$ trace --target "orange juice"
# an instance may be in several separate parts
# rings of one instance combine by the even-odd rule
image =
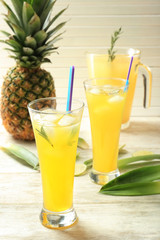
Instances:
[[[108,181],[119,175],[119,172],[117,166],[118,149],[120,132],[122,117],[126,96],[127,90],[127,86],[125,89],[125,81],[121,79],[95,79],[93,80],[85,81],[84,86],[85,84],[86,95],[89,113],[91,126],[93,154],[93,167],[90,174],[91,179],[95,182],[99,184],[104,184]]]
[[[43,226],[53,229],[62,229],[70,227],[77,222],[77,215],[75,210],[73,207],[73,194],[74,172],[75,167],[76,153],[80,124],[84,106],[83,102],[76,100],[72,100],[72,109],[66,111],[67,99],[65,98],[49,97],[51,98],[43,98],[32,101],[28,106],[35,137],[38,154],[42,180],[43,198],[43,207],[40,214],[40,220]]]
[[[69,114],[65,115],[58,114],[53,122],[48,121],[47,119],[41,122],[37,121],[34,121],[33,124],[37,147],[40,164],[42,178],[43,194],[44,208],[50,211],[57,212],[64,211],[72,207],[73,191],[73,187],[74,173],[76,154],[77,144],[79,132],[80,123],[77,123],[76,118],[75,118]],[[43,130],[49,139],[47,140],[40,134],[42,126],[43,126]]]

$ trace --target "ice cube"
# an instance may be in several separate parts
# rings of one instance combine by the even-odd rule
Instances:
[[[116,96],[110,97],[108,101],[110,102],[114,102],[123,101],[125,99],[123,97],[119,95],[114,95]]]
[[[66,115],[66,114],[58,121],[58,125],[63,126],[71,125],[71,124],[75,123],[75,118],[70,115]]]
[[[119,89],[117,89],[114,87],[104,87],[104,89],[103,89],[105,93],[105,94],[110,95],[114,95],[118,93],[119,91]]]
[[[36,113],[34,113],[31,115],[31,119],[33,116],[33,120],[37,122],[41,122],[41,115]]]
[[[102,90],[98,88],[93,88],[89,90],[89,93],[93,94],[98,95],[102,93]]]

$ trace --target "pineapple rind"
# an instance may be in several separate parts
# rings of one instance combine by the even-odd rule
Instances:
[[[33,140],[34,136],[30,119],[28,111],[27,106],[29,102],[39,98],[48,97],[55,97],[55,89],[53,79],[50,73],[45,70],[39,68],[37,69],[28,69],[17,66],[9,69],[2,87],[1,109],[1,113],[3,124],[8,132],[12,134],[16,139],[29,140]],[[38,84],[38,81],[44,84]]]

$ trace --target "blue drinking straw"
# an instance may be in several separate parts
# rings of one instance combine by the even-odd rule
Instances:
[[[127,90],[129,83],[129,78],[131,70],[133,60],[133,56],[132,55],[129,68],[127,76],[127,78],[124,91],[128,91]]]
[[[66,111],[71,111],[72,99],[73,88],[74,74],[75,67],[73,66],[71,66],[70,69],[69,78],[68,91],[67,104]]]

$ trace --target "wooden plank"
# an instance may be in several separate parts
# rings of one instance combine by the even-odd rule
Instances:
[[[1,211],[0,226],[0,239],[11,240],[23,240],[21,239],[30,240],[43,240],[49,238],[59,240],[68,240],[72,238],[79,240],[101,239],[104,240],[117,240],[126,239],[135,240],[135,238],[149,240],[157,240],[160,233],[159,226],[159,222],[160,218],[158,213],[159,211],[159,202],[156,203],[152,197],[146,204],[141,198],[137,201],[130,203],[123,198],[120,203],[117,198],[114,203],[110,202],[105,204],[85,204],[81,205],[77,204],[75,206],[79,219],[78,223],[70,229],[61,231],[50,230],[40,225],[39,218],[40,205],[39,204],[26,206],[27,205],[5,205]],[[107,197],[108,200],[110,197]]]

